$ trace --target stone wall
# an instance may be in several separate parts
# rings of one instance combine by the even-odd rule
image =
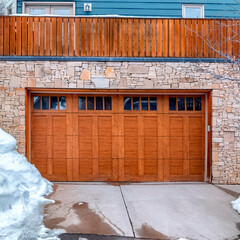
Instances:
[[[0,62],[0,126],[5,130],[17,138],[19,145],[19,152],[25,154],[25,87],[32,87],[63,88],[89,88],[156,89],[213,89],[213,171],[213,183],[240,183],[240,77],[239,71],[235,70],[231,64],[225,63],[166,63],[148,62],[144,63],[128,62],[45,62],[41,61],[31,62],[25,61],[19,62],[10,61],[6,62]]]

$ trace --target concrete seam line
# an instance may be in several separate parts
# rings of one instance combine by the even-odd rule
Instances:
[[[124,204],[126,209],[130,224],[131,224],[133,235],[135,239],[136,237],[136,236],[133,226],[132,220],[131,220],[129,212],[127,206],[124,196],[122,190],[121,185],[119,185],[120,190]]]
[[[216,185],[214,185],[214,186],[228,194],[236,198],[238,198],[239,197],[239,193],[229,189],[226,189],[220,186]]]

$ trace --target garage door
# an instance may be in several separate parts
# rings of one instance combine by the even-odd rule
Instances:
[[[52,181],[204,181],[205,125],[205,110],[204,97],[200,95],[193,96],[155,95],[135,95],[127,94],[123,95],[85,94],[31,94],[31,161],[39,170],[43,176]]]

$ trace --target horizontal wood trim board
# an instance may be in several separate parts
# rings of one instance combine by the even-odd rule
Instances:
[[[146,57],[151,58],[157,57],[172,58],[214,58],[218,59],[230,57],[235,59],[239,56],[240,48],[239,38],[240,20],[212,19],[165,19],[143,18],[135,18],[79,17],[42,17],[10,16],[2,16],[0,19],[0,56],[33,56],[38,57],[42,56],[57,57],[108,57],[113,58],[117,57],[121,58],[128,57],[142,58]]]
[[[196,63],[200,62],[205,63],[231,63],[235,61],[240,61],[240,58],[231,59],[221,58],[185,58],[161,57],[163,58],[155,57],[65,57],[43,56],[0,56],[0,61],[57,61],[61,62],[78,61],[99,62],[180,62],[184,63],[189,62]]]
[[[129,89],[80,89],[76,89],[48,88],[34,88],[28,87],[27,90],[32,93],[71,93],[81,93],[104,94],[102,93],[111,94],[140,94],[144,93],[149,94],[168,94],[166,95],[173,94],[204,94],[208,93],[212,91],[212,89],[193,89],[189,90],[185,89],[133,89],[135,90]]]

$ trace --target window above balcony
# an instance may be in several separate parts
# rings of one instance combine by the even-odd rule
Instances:
[[[204,5],[194,4],[183,4],[182,7],[182,17],[185,18],[204,18]]]
[[[68,16],[75,15],[75,9],[74,2],[23,2],[23,13],[31,15],[49,15]]]

